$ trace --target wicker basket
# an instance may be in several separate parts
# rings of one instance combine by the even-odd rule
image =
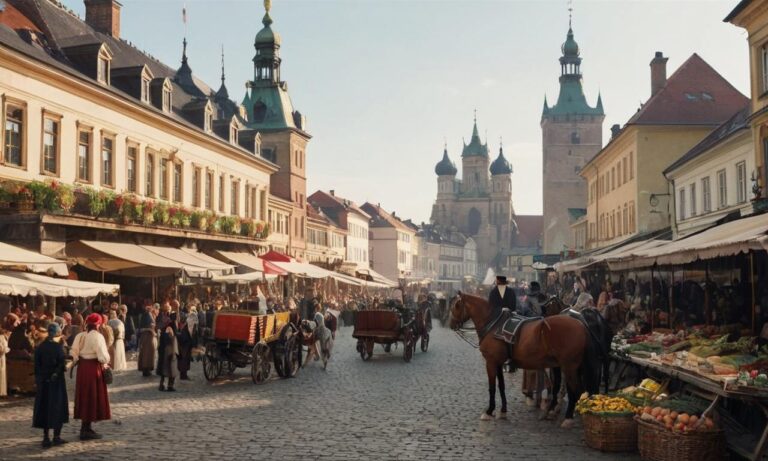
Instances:
[[[722,430],[696,431],[682,433],[678,432],[673,432],[657,424],[644,421],[637,418],[638,430],[638,447],[641,459],[655,461],[666,461],[670,460],[679,461],[693,460],[698,461],[718,461],[724,459],[725,453],[725,438]]]
[[[584,429],[585,442],[591,448],[605,452],[632,452],[637,451],[638,447],[637,430],[637,424],[632,414],[626,414],[612,415],[587,413],[581,416]]]

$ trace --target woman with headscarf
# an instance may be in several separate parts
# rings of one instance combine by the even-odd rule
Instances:
[[[33,414],[33,427],[45,430],[42,444],[43,448],[66,443],[61,437],[61,431],[63,424],[69,422],[68,401],[65,378],[65,371],[66,361],[63,346],[61,342],[61,327],[57,322],[51,322],[47,329],[47,339],[35,350],[35,369],[36,393]],[[50,432],[53,428],[53,440],[50,439]]]
[[[146,377],[151,376],[151,372],[155,366],[156,360],[157,343],[156,324],[155,319],[151,312],[153,307],[150,305],[146,305],[140,319],[138,333],[139,337],[138,346],[138,362],[137,360],[138,370]]]
[[[178,367],[177,358],[179,351],[177,340],[177,331],[175,319],[175,314],[169,314],[170,305],[167,302],[163,307],[163,311],[158,318],[158,325],[160,325],[160,337],[158,347],[158,358],[156,372],[160,377],[159,391],[167,391],[171,392],[175,391],[175,380],[178,376]],[[165,378],[169,379],[167,389],[165,386]]]
[[[106,383],[104,379],[103,370],[109,366],[109,354],[104,336],[98,331],[102,321],[102,315],[93,313],[85,319],[86,325],[86,331],[79,334],[73,343],[71,354],[77,365],[75,392],[74,418],[81,420],[80,440],[100,439],[101,435],[97,434],[92,427],[93,422],[111,419],[111,414]]]
[[[118,317],[117,311],[110,311],[108,325],[113,330],[114,341],[112,346],[110,349],[110,365],[114,371],[122,371],[127,369],[125,350],[125,327],[122,321]]]

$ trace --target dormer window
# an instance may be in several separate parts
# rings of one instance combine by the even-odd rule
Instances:
[[[230,125],[230,140],[229,140],[231,144],[238,144],[238,130],[237,125],[233,123],[233,124]]]
[[[262,147],[261,145],[262,141],[260,133],[257,133],[254,139],[254,153],[257,157],[262,155]]]
[[[151,79],[142,77],[141,84],[141,102],[149,104],[150,102],[150,80]]]
[[[162,95],[162,110],[165,112],[171,112],[172,102],[172,88],[170,83],[166,80],[163,86]]]
[[[213,123],[213,113],[212,109],[209,104],[205,109],[204,124],[204,129],[207,133],[212,131]]]
[[[110,62],[112,57],[108,50],[103,46],[100,50],[98,54],[97,63],[97,81],[102,84],[109,85],[110,83]]]

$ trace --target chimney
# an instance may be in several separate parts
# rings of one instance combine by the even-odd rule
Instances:
[[[335,190],[330,190],[330,195],[335,197]]]
[[[84,0],[86,11],[86,17],[85,22],[96,30],[103,33],[110,35],[116,39],[120,39],[120,10],[122,6],[117,0]]]
[[[666,84],[667,77],[666,74],[666,65],[668,58],[663,56],[663,52],[657,51],[653,59],[650,63],[651,71],[651,83],[652,89],[651,96],[653,96],[663,89]]]
[[[619,133],[621,130],[621,128],[619,124],[615,124],[611,126],[611,139],[615,138]]]

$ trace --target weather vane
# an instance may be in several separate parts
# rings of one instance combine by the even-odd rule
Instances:
[[[573,0],[568,0],[569,21],[569,28],[571,27],[572,17],[572,13],[573,9],[572,4],[573,6]]]

